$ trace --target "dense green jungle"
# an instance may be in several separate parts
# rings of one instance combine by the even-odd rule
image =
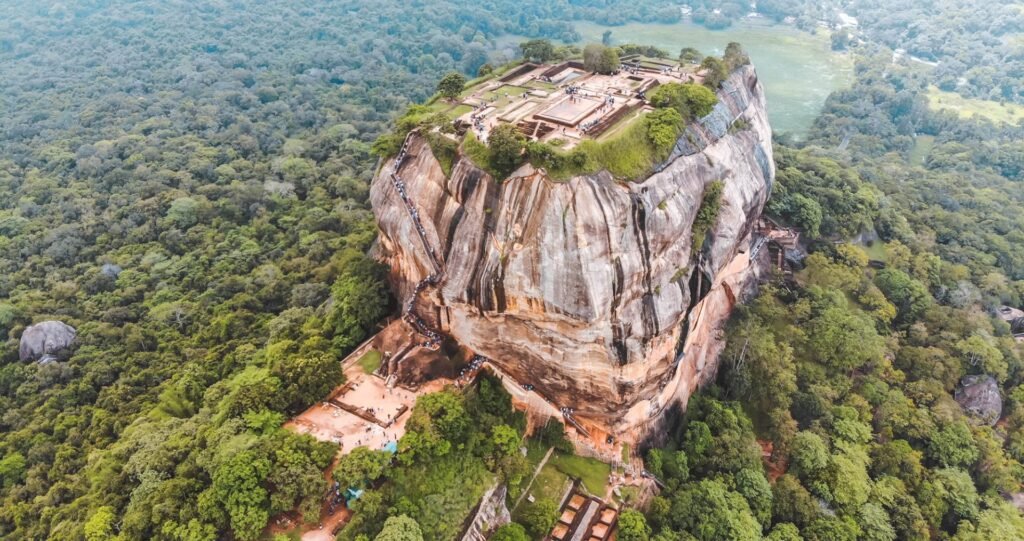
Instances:
[[[300,530],[270,531],[273,518],[290,512],[314,530],[328,484],[322,472],[336,461],[335,477],[365,488],[338,540],[456,540],[484,491],[498,478],[517,499],[547,448],[557,450],[554,475],[601,480],[608,467],[577,457],[557,421],[526,434],[526,420],[496,380],[484,375],[471,388],[423,395],[413,410],[396,456],[363,448],[336,459],[338,447],[282,428],[284,420],[321,400],[345,379],[337,362],[400,309],[386,282],[387,270],[369,255],[377,233],[368,186],[410,106],[432,99],[446,73],[470,79],[544,48],[554,59],[579,57],[593,28],[610,29],[609,49],[628,47],[622,27],[698,24],[714,32],[741,25],[752,9],[747,2],[652,0],[212,0],[84,0],[76,2],[0,1],[0,540],[298,540]],[[777,31],[822,38],[853,67],[848,83],[830,93],[806,130],[775,134],[776,183],[765,213],[804,232],[810,254],[793,280],[777,275],[731,317],[717,380],[694,397],[659,446],[633,450],[664,486],[655,496],[622,496],[618,541],[729,540],[1024,540],[1024,342],[1021,329],[998,317],[1002,307],[1024,308],[1024,125],[1012,112],[1024,105],[1024,6],[1011,0],[759,0],[756,12]],[[58,362],[24,362],[18,344],[28,325],[60,320],[77,329],[77,342]],[[490,540],[544,539],[558,518],[557,501],[542,497],[519,506]],[[1003,401],[998,423],[977,422],[953,400],[958,384],[968,375],[992,377]],[[518,148],[500,167],[509,167],[546,149]],[[731,65],[736,48],[708,53],[713,65]],[[659,42],[647,54],[679,58]],[[940,96],[963,104],[955,110],[936,101]]]

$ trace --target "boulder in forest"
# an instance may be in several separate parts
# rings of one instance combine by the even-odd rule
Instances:
[[[122,271],[122,269],[119,265],[107,263],[102,266],[101,270],[101,274],[107,277],[116,279]]]
[[[955,392],[955,399],[970,416],[990,426],[994,425],[1001,416],[1002,402],[998,384],[991,375],[971,375],[965,377]]]
[[[54,361],[62,351],[67,350],[74,342],[77,336],[76,329],[60,321],[51,320],[31,325],[22,333],[19,350],[20,361],[36,360],[42,363]]]

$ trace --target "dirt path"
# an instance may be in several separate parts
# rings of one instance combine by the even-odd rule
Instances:
[[[534,481],[543,467],[545,466],[550,457],[553,454],[554,448],[550,446],[544,458],[539,463],[534,472],[528,484],[520,495],[515,504],[513,509],[517,508],[521,501],[528,493]]]

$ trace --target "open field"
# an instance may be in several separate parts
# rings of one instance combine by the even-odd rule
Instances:
[[[928,96],[929,107],[934,110],[949,110],[955,112],[962,118],[981,117],[997,123],[1015,124],[1024,120],[1024,106],[1011,103],[1001,104],[995,101],[967,98],[956,93],[943,91],[933,86],[929,88]]]
[[[687,22],[673,24],[635,23],[609,27],[587,22],[576,23],[576,29],[583,38],[580,43],[600,42],[602,33],[611,29],[613,44],[634,43],[654,45],[666,49],[674,58],[684,46],[695,47],[706,55],[721,55],[729,42],[737,41],[745,47],[757,68],[766,92],[768,103],[768,115],[774,130],[781,132],[791,132],[798,135],[806,131],[817,116],[828,95],[835,90],[848,87],[853,79],[853,59],[849,54],[831,52],[829,36],[824,32],[814,35],[799,31],[795,27],[744,20],[722,31],[712,31],[702,26]]]
[[[570,484],[570,479],[563,473],[559,471],[550,462],[541,469],[530,488],[528,495],[533,497],[535,502],[544,499],[549,499],[557,504]],[[520,501],[518,506],[511,510],[514,521],[523,511],[529,508],[531,504],[528,496]]]
[[[381,365],[382,357],[379,351],[371,349],[364,354],[357,362],[365,374],[371,374],[377,370]]]
[[[931,135],[926,135],[922,134],[915,137],[915,142],[908,156],[908,160],[911,165],[924,165],[925,161],[934,145],[935,137]]]
[[[571,477],[580,479],[587,490],[594,495],[603,496],[605,492],[611,470],[610,465],[595,459],[573,455],[565,455],[557,452],[549,461],[548,465],[552,465],[559,471]]]

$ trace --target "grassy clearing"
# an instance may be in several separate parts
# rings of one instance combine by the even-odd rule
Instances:
[[[935,137],[931,135],[918,135],[915,139],[915,143],[908,156],[908,162],[912,165],[923,165],[926,159],[934,145]]]
[[[610,141],[619,135],[641,115],[644,113],[641,109],[631,114],[626,116],[615,123],[615,124],[602,134],[595,139],[599,142]]]
[[[927,95],[930,108],[934,110],[947,110],[955,112],[960,118],[970,118],[974,117],[983,118],[996,123],[1016,124],[1024,120],[1024,106],[1011,103],[1001,104],[995,101],[967,98],[953,92],[947,92],[931,86]]]
[[[485,99],[489,99],[497,97],[502,97],[506,96],[513,97],[519,96],[527,92],[529,88],[511,85],[504,85],[496,89],[485,93],[481,97]]]
[[[362,369],[366,374],[370,374],[376,371],[380,367],[382,360],[382,356],[379,351],[372,349],[364,354],[357,362]]]
[[[527,460],[534,469],[538,465],[545,455],[547,453],[548,447],[543,444],[532,439],[528,439],[527,442]]]
[[[586,490],[595,495],[603,496],[611,470],[611,466],[598,460],[591,458],[556,453],[549,460],[548,464],[553,466],[560,472],[570,477],[580,479]]]
[[[547,498],[558,503],[569,481],[569,477],[552,465],[550,461],[541,470],[534,481],[529,492],[536,500]],[[529,502],[525,497],[517,508],[517,510],[522,510]]]
[[[887,261],[887,253],[884,242],[876,241],[868,245],[862,247],[867,254],[870,260],[880,261],[884,262]]]
[[[555,84],[549,83],[539,80],[534,80],[527,83],[528,87],[535,89],[550,91],[557,89],[557,86]]]
[[[474,107],[462,104],[447,112],[448,116],[454,119],[472,111]]]
[[[520,482],[518,486],[510,487],[509,495],[510,501],[514,502],[530,484],[534,472],[547,453],[548,447],[532,439],[528,439],[526,443],[527,449],[526,459],[529,464],[529,471]]]
[[[479,96],[483,101],[500,109],[506,106],[510,103],[517,100],[521,101],[521,96],[530,90],[526,87],[509,85],[504,85],[496,89],[487,92]]]

